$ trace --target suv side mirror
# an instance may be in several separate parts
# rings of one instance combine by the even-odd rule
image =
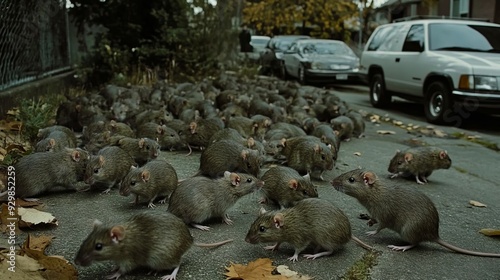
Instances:
[[[425,49],[424,48],[420,41],[405,41],[403,47],[402,51],[405,52],[421,52]]]

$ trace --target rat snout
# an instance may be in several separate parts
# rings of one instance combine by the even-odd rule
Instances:
[[[84,179],[84,181],[86,184],[93,185],[95,182],[95,180],[93,176],[87,177],[87,175]]]
[[[81,256],[79,255],[78,254],[74,261],[76,265],[84,266],[88,266],[92,263],[92,259],[90,255],[89,254]]]
[[[245,239],[246,242],[251,244],[255,244],[257,243],[257,239],[255,235],[251,236],[253,235],[247,235]]]
[[[342,192],[344,192],[344,188],[343,185],[335,180],[334,180],[330,182],[332,183],[331,184],[335,190]]]

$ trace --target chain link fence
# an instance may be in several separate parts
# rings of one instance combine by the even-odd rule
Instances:
[[[70,58],[68,32],[68,18],[66,6],[66,0],[0,0],[0,91],[70,69]]]

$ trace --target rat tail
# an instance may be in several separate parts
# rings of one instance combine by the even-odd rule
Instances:
[[[355,241],[356,243],[362,247],[367,250],[373,250],[375,249],[371,246],[365,243],[353,235],[351,235],[351,239]]]
[[[233,241],[233,239],[229,239],[224,241],[213,243],[194,243],[195,246],[207,248],[211,248],[218,247],[225,244]]]
[[[488,253],[473,251],[460,248],[450,244],[443,240],[439,239],[438,238],[435,242],[448,249],[459,253],[464,254],[476,256],[487,257],[495,257],[499,258],[500,256],[500,254],[498,253]]]

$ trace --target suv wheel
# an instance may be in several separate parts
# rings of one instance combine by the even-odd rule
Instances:
[[[373,107],[379,108],[383,108],[388,106],[391,102],[391,95],[386,92],[385,83],[383,75],[381,73],[378,73],[374,74],[370,81],[370,101]]]
[[[426,91],[425,95],[424,106],[425,115],[428,122],[436,124],[443,124],[447,123],[447,119],[456,119],[454,118],[450,118],[453,113],[452,108],[453,102],[451,99],[451,93],[449,87],[444,83],[440,81],[437,81],[430,84]]]
[[[298,80],[300,84],[305,85],[306,83],[306,76],[304,67],[301,63],[299,66],[298,73]]]

